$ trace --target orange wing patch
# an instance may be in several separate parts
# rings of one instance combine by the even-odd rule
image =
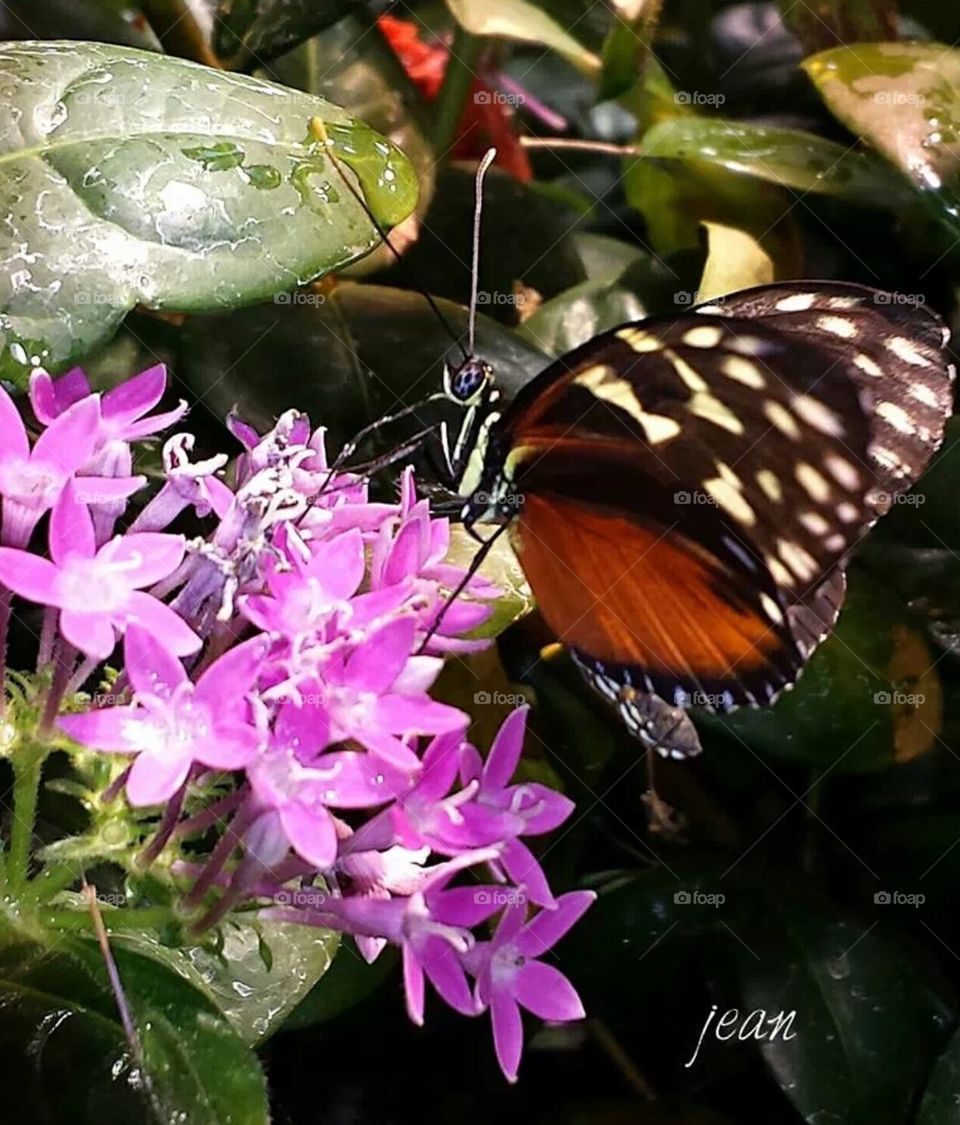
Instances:
[[[733,579],[709,553],[694,542],[662,526],[651,525],[553,495],[530,493],[512,530],[516,550],[544,617],[560,641],[599,662],[631,666],[657,680],[695,686],[711,682],[780,679],[784,663],[791,660],[788,644],[767,618],[735,600]]]

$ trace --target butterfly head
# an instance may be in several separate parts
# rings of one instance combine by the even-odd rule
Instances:
[[[456,365],[444,365],[444,393],[450,400],[467,407],[478,404],[488,393],[493,383],[494,373],[493,368],[487,361],[475,356],[469,356]]]

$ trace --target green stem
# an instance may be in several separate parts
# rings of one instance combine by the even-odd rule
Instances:
[[[433,135],[435,149],[438,159],[443,159],[456,140],[457,128],[476,76],[476,68],[483,46],[483,40],[457,26],[441,89],[435,104],[435,117]]]
[[[21,890],[27,886],[39,789],[43,763],[48,753],[48,747],[39,742],[25,742],[12,754],[14,775],[13,794],[13,812],[10,836],[10,847],[7,862],[7,879],[11,890]]]
[[[43,870],[30,882],[30,893],[36,903],[41,904],[47,903],[59,893],[67,888],[73,883],[79,881],[82,873],[76,864],[51,863],[44,866]]]
[[[137,909],[111,909],[102,911],[104,925],[108,931],[135,931],[149,929],[160,929],[170,924],[174,915],[169,907],[154,906]],[[57,930],[84,931],[93,930],[93,920],[88,912],[80,909],[48,908],[40,912],[39,919],[44,926]]]

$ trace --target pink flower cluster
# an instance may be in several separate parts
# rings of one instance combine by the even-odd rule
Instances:
[[[163,483],[131,519],[127,504],[147,481],[133,473],[132,442],[158,433],[183,417],[185,405],[155,414],[167,383],[159,366],[100,396],[78,370],[55,380],[37,371],[29,397],[42,431],[32,442],[14,402],[0,389],[0,624],[5,634],[14,593],[45,608],[39,662],[53,665],[62,696],[82,686],[123,638],[116,703],[58,717],[59,728],[86,747],[131,757],[123,782],[131,806],[165,806],[150,852],[156,856],[169,840],[219,827],[218,841],[204,866],[177,868],[192,879],[186,905],[205,906],[204,924],[213,924],[238,905],[265,900],[264,915],[349,932],[370,961],[391,941],[402,950],[408,1009],[415,1022],[423,1019],[425,979],[455,1009],[468,1015],[491,1011],[497,1054],[508,1078],[515,1078],[522,1048],[521,1007],[551,1021],[580,1018],[583,1008],[567,979],[542,958],[593,901],[586,891],[555,897],[525,838],[549,833],[569,817],[573,803],[543,785],[513,781],[522,750],[526,710],[509,716],[485,760],[467,740],[469,716],[429,695],[446,654],[468,651],[484,643],[464,637],[487,619],[497,590],[474,576],[455,605],[445,603],[464,572],[448,563],[449,522],[433,518],[407,470],[397,503],[371,503],[364,478],[328,464],[322,433],[292,410],[262,436],[236,418],[227,423],[243,449],[230,467],[226,455],[193,461],[194,438],[181,432],[163,444]],[[224,773],[230,782],[223,797],[199,811],[186,806]],[[168,529],[181,516],[205,532],[189,539]],[[39,537],[48,543],[46,554],[31,548]]]

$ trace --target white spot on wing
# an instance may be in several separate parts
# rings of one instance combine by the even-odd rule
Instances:
[[[805,293],[794,293],[777,301],[775,306],[778,311],[785,312],[804,311],[809,309],[814,305],[816,298],[816,294],[807,292]]]
[[[822,330],[833,335],[846,339],[853,339],[859,334],[856,324],[848,318],[839,316],[824,315],[817,318],[816,324]]]

